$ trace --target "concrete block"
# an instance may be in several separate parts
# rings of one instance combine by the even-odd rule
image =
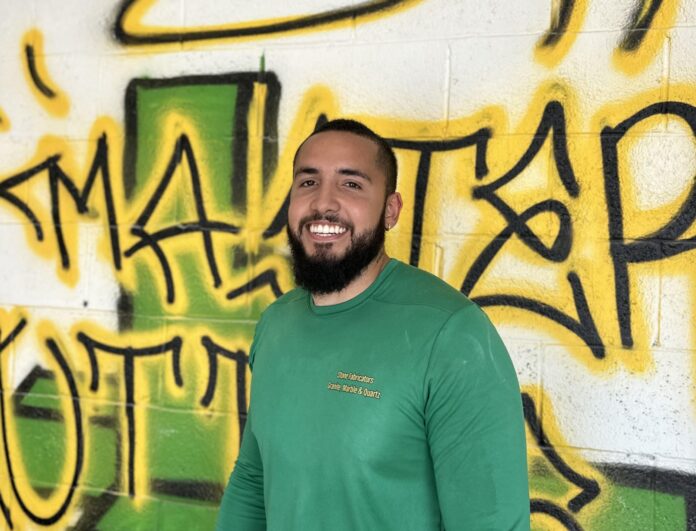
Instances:
[[[679,3],[677,6],[677,14],[675,24],[675,26],[696,26],[696,3],[692,0],[687,0]]]
[[[619,145],[619,155],[628,165],[628,171],[620,176],[621,183],[623,215],[627,220],[634,219],[637,223],[626,224],[625,232],[627,237],[636,238],[659,231],[670,222],[683,206],[686,197],[693,187],[692,169],[696,163],[696,151],[693,145],[693,137],[673,134],[649,133],[626,139]]]
[[[168,341],[177,338],[182,342],[180,369],[181,385],[176,382],[172,366],[171,353],[161,358],[159,362],[162,385],[158,396],[153,398],[153,405],[173,410],[183,410],[196,409],[206,414],[219,413],[232,414],[245,413],[245,406],[239,407],[239,400],[250,395],[248,359],[256,323],[248,321],[214,320],[210,319],[204,320],[170,320],[164,332]],[[244,383],[238,385],[242,377]],[[211,364],[211,353],[214,357]]]
[[[231,439],[230,425],[234,423],[228,415],[204,415],[191,411],[178,411],[151,408],[143,418],[147,425],[147,436],[140,441],[145,444],[153,495],[158,496],[175,494],[179,483],[179,489],[187,484],[195,490],[191,494],[192,499],[215,502],[220,494],[219,490],[227,478],[222,466],[223,461],[222,457],[228,446],[236,451],[238,442]],[[184,497],[182,492],[179,496]]]
[[[283,104],[296,109],[309,88],[319,85],[327,86],[335,96],[341,114],[347,116],[373,116],[379,119],[397,118],[401,120],[441,120],[445,117],[443,96],[446,73],[447,50],[444,44],[436,43],[425,47],[418,43],[380,45],[328,46],[320,49],[307,47],[288,49],[268,49],[266,53],[266,69],[276,73],[283,84]],[[280,124],[279,133],[287,130],[287,124]]]
[[[629,298],[628,305],[624,308],[618,308],[618,312],[626,311],[630,312],[635,349],[651,348],[660,345],[658,339],[661,333],[659,325],[661,311],[660,304],[660,279],[661,264],[657,262],[646,262],[648,263],[629,264],[628,269],[628,292]],[[616,289],[622,290],[623,288],[620,283],[615,285],[611,296],[616,296]],[[601,300],[599,288],[595,292],[596,300]]]
[[[621,357],[638,355],[632,351],[608,350],[606,361],[595,363],[592,371],[563,347],[547,347],[544,352],[542,383],[549,404],[543,410],[549,421],[558,425],[565,440],[573,446],[590,450],[631,453],[640,456],[664,455],[673,457],[688,455],[696,440],[691,407],[693,381],[690,373],[690,354],[673,351],[653,351],[650,363],[641,371],[628,369],[620,363]]]
[[[112,53],[117,46],[113,36],[113,26],[116,16],[118,6],[108,6],[107,4],[91,3],[86,4],[77,0],[69,0],[65,2],[60,2],[56,0],[33,0],[35,13],[35,24],[42,32],[47,53],[56,53],[74,55],[86,53],[95,54]],[[75,13],[79,13],[80,17],[74,17]]]
[[[535,133],[537,123],[519,131],[519,123],[527,112],[533,95],[547,76],[544,67],[533,64],[533,54],[538,35],[522,35],[504,36],[476,37],[458,39],[450,42],[450,84],[448,90],[448,116],[450,120],[471,116],[489,106],[501,106],[506,114],[510,129],[520,133]]]
[[[0,228],[0,240],[9,248],[13,250],[12,259],[3,263],[2,267],[5,277],[4,286],[0,292],[0,301],[6,304],[13,304],[25,306],[34,306],[79,307],[85,298],[86,288],[85,283],[78,283],[73,287],[66,286],[56,275],[56,268],[61,267],[57,256],[49,258],[39,258],[26,244],[28,226],[17,224],[2,224]]]
[[[588,119],[608,102],[627,100],[638,93],[666,88],[664,74],[666,62],[663,54],[658,53],[641,72],[631,78],[631,83],[627,83],[625,74],[616,70],[612,63],[612,57],[619,34],[615,32],[580,33],[570,49],[553,71],[554,92],[549,90],[549,97],[532,98],[549,78],[548,69],[534,60],[537,35],[463,39],[451,43],[451,83],[449,103],[449,116],[453,118],[472,114],[488,105],[501,105],[507,114],[511,129],[519,133],[534,133],[539,123],[538,119],[527,120],[520,131],[520,124],[527,113],[542,116],[542,107],[534,107],[555,97],[563,96],[562,103],[569,118],[567,125],[567,132],[599,132],[599,127]],[[587,63],[595,64],[596,68],[588,69]]]
[[[12,6],[10,15],[11,23],[4,24],[3,30],[3,37],[7,43],[12,43],[12,49],[17,51],[20,47],[21,40],[25,32],[26,32],[36,25],[36,2],[33,0],[26,1],[16,0],[12,0],[8,7]]]
[[[665,75],[667,64],[665,53],[666,42],[661,43],[659,50],[653,55],[646,57],[644,65],[640,70],[630,77],[616,67],[613,58],[622,34],[618,32],[580,33],[567,54],[556,68],[555,72],[558,80],[568,86],[576,99],[579,116],[589,120],[584,124],[577,124],[580,132],[599,133],[604,125],[617,125],[618,121],[627,119],[636,111],[626,104],[626,113],[618,112],[618,106],[613,107],[618,118],[613,119],[588,121],[599,111],[608,103],[628,102],[640,94],[651,93],[651,98],[646,98],[646,106],[652,103],[657,103],[666,93],[667,81]],[[594,68],[587,68],[587,64],[593,64]]]
[[[488,2],[483,4],[468,0],[455,2],[423,2],[397,10],[391,15],[383,19],[362,23],[358,20],[355,31],[357,40],[370,42],[379,41],[413,41],[432,38],[445,39],[476,35],[502,35],[536,33],[545,30],[548,26],[550,18],[550,4],[539,2],[527,4],[512,4],[499,0]]]
[[[82,489],[77,492],[78,499],[90,500],[93,504],[106,498],[111,503],[110,510],[98,515],[84,514],[79,519],[84,525],[107,529],[113,529],[119,531],[150,531],[158,529],[160,506],[160,501],[150,496],[142,496],[137,493],[133,498],[124,492],[104,494],[94,489]],[[98,498],[97,502],[93,498]]]
[[[28,483],[38,490],[45,489],[50,492],[57,490],[64,492],[62,471],[70,462],[74,467],[75,443],[74,431],[75,422],[72,410],[72,402],[65,398],[61,399],[54,395],[29,393],[14,393],[9,399],[14,406],[12,410],[12,420],[8,422],[6,428],[21,449],[21,453],[9,453],[13,476],[24,485]]]
[[[260,41],[265,45],[284,46],[288,45],[345,42],[352,38],[355,21],[352,17],[347,17],[334,24],[322,25],[300,23],[299,28],[275,32],[269,32],[263,28],[289,19],[300,20],[323,13],[327,13],[351,6],[352,2],[345,0],[332,0],[325,2],[303,2],[283,5],[250,3],[239,6],[220,4],[213,4],[198,0],[184,0],[184,28],[204,32],[214,28],[224,30],[242,27],[253,28],[250,36],[235,37],[220,39],[222,43],[232,46],[251,41]],[[201,47],[198,41],[183,41],[184,48]]]
[[[116,312],[120,290],[119,285],[116,279],[116,271],[112,254],[110,234],[106,219],[98,224],[79,224],[78,256],[75,265],[86,284],[86,291],[84,299],[78,302],[84,308],[112,312]]]
[[[205,531],[213,528],[217,519],[219,510],[217,501],[204,504],[200,503],[178,503],[167,500],[162,500],[158,528],[162,530],[171,529],[182,527],[192,531],[196,530]],[[203,492],[215,492],[216,496],[218,495],[217,484],[215,488],[210,487]]]
[[[693,260],[694,251],[690,251],[665,263],[666,270],[661,279],[659,301],[660,309],[658,321],[659,325],[659,343],[662,348],[689,350],[693,352],[695,339],[694,324],[695,314],[694,316],[693,275],[689,274],[682,267]]]
[[[588,2],[587,9],[580,30],[589,32],[613,30],[622,30],[628,26],[634,11],[638,8],[639,4],[631,0],[618,0],[620,1],[610,3],[596,2]]]
[[[56,96],[49,97],[42,94],[22,71],[26,67],[20,63],[13,64],[17,69],[7,81],[14,97],[19,98],[18,106],[12,106],[11,121],[13,125],[7,134],[11,137],[34,142],[44,135],[49,134],[57,135],[69,139],[87,139],[92,126],[100,110],[97,104],[98,100],[95,96],[98,90],[99,56],[84,54],[58,54],[46,49],[44,54],[35,56],[39,78],[42,84]]]
[[[540,362],[543,350],[542,344],[538,342],[529,341],[514,339],[514,337],[506,338],[507,334],[506,326],[498,327],[498,331],[502,336],[516,370],[518,380],[523,391],[529,393],[536,404],[540,403],[539,387],[541,382],[541,369]]]
[[[692,54],[692,44],[696,38],[696,28],[692,26],[696,20],[696,3],[692,2],[694,17],[689,27],[680,27],[672,28],[669,33],[670,44],[669,65],[669,69],[670,73],[669,78],[670,85],[684,85],[687,87],[692,86],[696,81],[696,70],[693,65],[693,62],[689,60]],[[672,98],[683,100],[683,94],[678,96]],[[683,130],[684,124],[681,120],[678,120]],[[692,106],[694,101],[688,101]]]

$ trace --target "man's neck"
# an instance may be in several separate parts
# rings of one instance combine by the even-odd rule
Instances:
[[[325,294],[312,294],[313,301],[316,306],[325,306],[338,304],[349,300],[357,296],[368,288],[375,281],[390,259],[382,249],[374,260],[366,267],[364,271],[342,290]]]

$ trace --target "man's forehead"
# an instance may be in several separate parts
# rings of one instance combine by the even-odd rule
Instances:
[[[367,155],[377,154],[378,146],[376,142],[371,139],[355,133],[347,131],[342,131],[330,130],[317,133],[310,136],[302,143],[297,152],[296,158],[303,154],[317,150],[325,150],[331,147],[341,150],[347,151],[354,149]]]

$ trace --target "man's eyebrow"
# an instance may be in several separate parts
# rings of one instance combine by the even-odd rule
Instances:
[[[372,181],[371,177],[367,174],[355,169],[349,168],[340,168],[338,171],[339,174],[347,176],[356,176],[364,179],[369,182],[373,182]]]
[[[305,166],[301,167],[299,167],[295,170],[294,175],[295,176],[299,175],[300,174],[306,174],[315,175],[319,173],[317,168]]]
[[[352,168],[339,168],[337,172],[341,175],[347,176],[358,177],[363,179],[371,183],[372,179],[368,174]],[[316,168],[311,166],[302,166],[295,169],[294,177],[295,177],[301,174],[317,175],[320,171]]]

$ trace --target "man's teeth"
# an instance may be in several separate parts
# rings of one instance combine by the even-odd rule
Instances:
[[[337,234],[341,234],[347,231],[347,228],[335,225],[317,224],[310,224],[309,229],[312,234],[326,235]]]

